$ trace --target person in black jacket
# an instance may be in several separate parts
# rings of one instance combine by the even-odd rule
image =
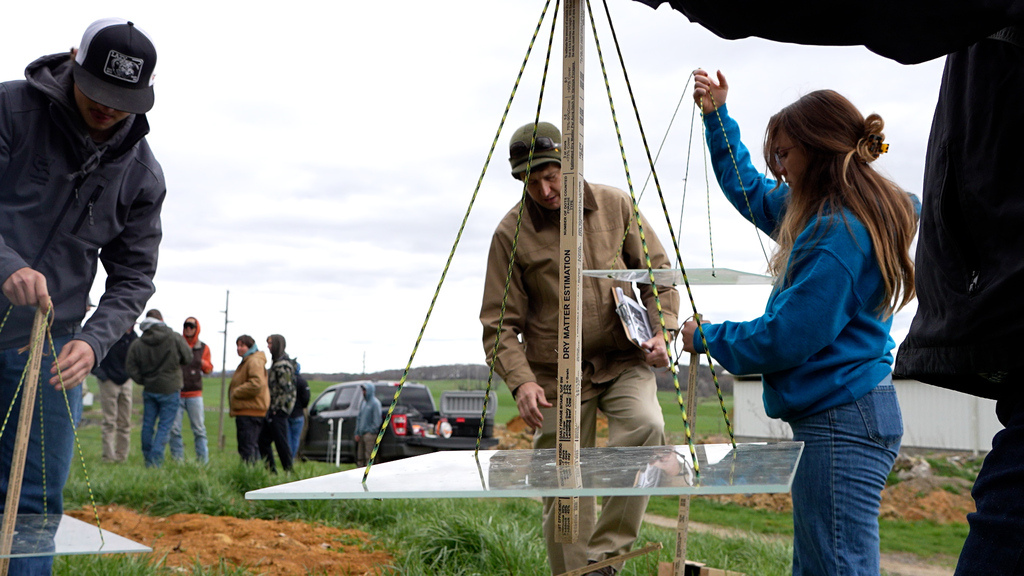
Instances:
[[[102,430],[102,461],[110,463],[121,463],[126,461],[129,453],[132,420],[133,390],[131,381],[125,367],[129,346],[138,338],[133,326],[111,347],[106,356],[92,371],[99,383],[100,401],[103,415]]]
[[[307,409],[310,399],[310,391],[308,383],[304,377],[300,374],[300,367],[297,359],[292,358],[295,364],[295,370],[294,377],[296,393],[296,401],[293,409],[289,416],[288,423],[288,444],[291,449],[293,462],[297,457],[300,443],[305,423],[306,407]]]
[[[288,442],[288,420],[296,402],[295,371],[295,364],[285,351],[286,341],[282,335],[273,334],[266,340],[272,356],[272,364],[267,373],[268,386],[270,394],[270,404],[258,440],[258,449],[268,468],[273,473],[277,473],[273,453],[273,446],[276,446],[281,465],[286,472],[292,470],[292,451]]]
[[[919,308],[896,359],[894,374],[996,400],[996,414],[1005,428],[997,433],[973,489],[977,512],[968,515],[970,529],[955,575],[1024,574],[1024,424],[1024,356],[1018,350],[1024,339],[1024,214],[1024,95],[1024,0],[904,0],[867,6],[862,2],[834,0],[824,9],[820,0],[788,0],[784,3],[729,0],[669,0],[668,4],[721,37],[733,39],[753,36],[793,43],[827,45],[863,45],[874,52],[903,63],[916,63],[947,55],[927,150],[920,231],[915,262]],[[666,0],[636,0],[655,8]]]
[[[157,50],[148,34],[128,20],[107,17],[89,25],[78,48],[37,58],[25,69],[25,78],[0,84],[0,316],[9,312],[0,331],[0,406],[11,406],[28,355],[18,351],[29,342],[35,308],[52,309],[50,328],[55,350],[44,356],[39,387],[42,411],[32,428],[18,512],[62,516],[63,490],[72,462],[75,427],[82,413],[81,383],[141,313],[153,293],[158,249],[162,236],[160,215],[166,191],[163,173],[145,138],[150,130],[146,114],[153,106]],[[50,574],[53,556],[10,559],[10,574]],[[88,295],[100,263],[106,272],[105,289],[93,313],[83,326]],[[15,435],[11,432],[0,439],[0,477],[9,478]],[[14,404],[8,431],[17,429],[20,400]],[[0,502],[5,502],[6,481],[0,491]]]

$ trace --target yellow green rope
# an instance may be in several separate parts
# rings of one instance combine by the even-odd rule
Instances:
[[[482,184],[483,178],[498,142],[501,130],[514,97],[537,35],[551,0],[547,0],[539,22],[535,30],[508,103],[497,132],[493,141],[479,179],[472,195],[468,209],[464,217],[431,302],[402,376],[387,414],[383,421],[363,475],[362,482],[365,483],[391,419],[401,393],[403,389],[414,359],[430,318],[439,293],[468,220],[471,210]]]
[[[74,434],[74,440],[77,448],[85,479],[90,502],[94,515],[97,527],[100,531],[101,544],[104,542],[102,529],[93,491],[91,487],[91,483],[86,464],[80,438],[75,427]],[[54,361],[66,408],[70,417],[72,413],[67,393],[59,364]],[[48,339],[51,351],[55,351],[52,334],[50,331],[50,326],[48,322],[46,325],[46,335]],[[44,491],[45,489],[45,465],[44,467]]]
[[[552,50],[556,27],[559,2],[556,0],[554,12],[545,60],[530,146],[523,181],[523,190],[518,208],[516,225],[514,230],[506,276],[493,349],[488,363],[489,367],[485,397],[474,455],[478,457],[479,450],[486,421],[487,405],[492,387],[494,369],[497,359],[509,291],[513,274],[519,234],[521,230],[522,217],[528,195],[528,185],[532,167],[532,162],[535,149],[537,132]],[[538,25],[538,29],[544,18],[542,13],[542,18]]]
[[[769,259],[760,235],[757,232],[756,219],[750,203],[749,196],[739,171],[738,164],[733,149],[726,132],[719,108],[711,91],[709,89],[708,94],[723,135],[738,182],[743,193],[748,212],[764,256],[767,263]],[[701,113],[702,121],[702,131],[704,134],[705,145],[704,147],[706,156],[707,148],[706,128],[704,124],[703,98],[701,98],[697,105]],[[707,177],[706,169],[705,173]]]
[[[42,472],[42,498],[44,503],[47,502],[47,484],[46,475],[47,477],[45,438],[46,440],[44,421],[44,411],[43,395],[37,385],[37,391],[40,431],[40,456]],[[44,515],[44,522],[47,516],[47,506],[44,505],[43,509]],[[45,380],[39,383],[41,385],[49,385]],[[41,374],[41,377],[46,376]]]
[[[654,277],[651,260],[636,196],[632,183],[620,128],[615,110],[611,89],[596,26],[591,8],[590,0],[586,0],[587,7],[610,107],[624,169],[635,221],[636,221],[649,279],[669,361],[669,368],[672,374],[683,421],[685,434],[692,459],[696,476],[699,480],[700,468],[694,445],[693,436],[680,387],[677,367],[672,358],[671,339],[666,324],[657,285]],[[647,152],[656,188],[661,195],[660,184],[654,168],[654,163],[648,147]],[[646,138],[644,138],[645,149],[647,147]],[[634,99],[633,104],[636,112],[636,104]],[[675,243],[675,238],[673,233],[673,243]],[[609,25],[611,20],[609,14]]]
[[[702,146],[704,162],[705,188],[706,196],[708,231],[710,260],[710,264],[713,278],[715,275],[714,253],[713,246],[713,235],[711,211],[711,201],[710,180],[708,168],[708,146]],[[704,126],[702,121],[701,126],[703,135]]]
[[[654,166],[633,91],[629,80],[621,50],[607,4],[607,0],[603,0],[606,13],[627,88],[631,100],[645,150],[652,172],[656,172]],[[693,312],[698,313],[692,291],[681,255],[675,233],[673,229],[662,189],[659,181],[655,175],[656,188],[675,251],[678,264]],[[713,362],[709,354],[709,366],[719,399],[723,417],[730,437],[731,444],[735,447],[735,435],[730,422]],[[685,408],[678,382],[678,373],[673,369],[674,381],[682,414],[685,421]],[[666,331],[666,348],[669,344],[669,337]],[[654,283],[653,274],[649,272],[652,284]],[[692,437],[688,437],[688,441],[691,445],[692,452]],[[638,227],[640,224],[639,215],[637,215]],[[694,456],[695,467],[697,462]]]
[[[40,441],[43,501],[44,503],[48,500],[46,476],[47,472],[46,460],[43,394],[37,390],[38,407],[40,422]],[[46,346],[48,340],[50,353],[55,355],[55,348],[50,328],[54,311],[51,303],[46,314],[47,320],[41,325],[39,333],[30,335],[30,340],[33,347]],[[73,426],[74,439],[78,449],[91,505],[94,513],[97,527],[100,531],[100,539],[103,544],[104,539],[94,495],[84,457],[84,453],[77,430],[77,426]],[[18,384],[0,427],[0,438],[5,431],[15,404],[22,390],[31,364],[26,363]],[[54,357],[54,365],[57,369],[57,373],[69,418],[73,423],[73,415],[59,365]],[[9,306],[3,320],[0,324],[1,332],[13,306]],[[40,374],[41,381],[38,386],[48,385],[48,377],[44,374]],[[47,508],[44,504],[44,521],[47,515]],[[39,354],[45,354],[45,350],[39,350]]]

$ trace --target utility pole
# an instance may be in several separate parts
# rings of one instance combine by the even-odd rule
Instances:
[[[223,344],[222,367],[221,397],[219,413],[218,442],[221,451],[225,450],[224,420],[225,410],[225,404],[227,392],[226,373],[226,361],[228,325],[230,321],[228,315],[230,290],[226,290],[226,297],[225,310],[221,312],[224,314]]]

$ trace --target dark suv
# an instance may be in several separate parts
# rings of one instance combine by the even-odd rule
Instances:
[[[421,384],[406,382],[381,444],[376,461],[381,462],[430,453],[440,450],[467,450],[475,448],[483,397],[479,392],[478,408],[471,434],[464,414],[453,414],[451,418],[437,409],[431,391]],[[364,401],[360,386],[370,381],[355,381],[332,385],[319,395],[310,406],[307,432],[299,453],[303,458],[332,462],[355,462],[356,446],[353,438],[357,416]],[[376,396],[382,404],[382,416],[386,416],[398,387],[397,383],[373,381]],[[493,415],[496,408],[496,396],[492,394],[481,448],[492,448],[498,444],[498,439],[493,438]],[[459,403],[464,404],[466,400],[460,397]],[[459,392],[460,396],[473,393]]]

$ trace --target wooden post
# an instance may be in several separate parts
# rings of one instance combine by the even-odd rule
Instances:
[[[224,451],[225,447],[224,418],[227,393],[226,370],[226,359],[228,342],[227,338],[229,321],[228,316],[230,290],[226,291],[226,301],[224,313],[225,321],[224,323],[223,338],[222,368],[221,389],[218,428],[218,443],[220,451]]]
[[[579,464],[579,421],[581,381],[582,249],[584,172],[583,106],[585,7],[584,0],[566,0],[564,4],[562,132],[562,181],[560,259],[563,300],[561,323],[561,346],[558,363],[558,417],[556,459],[560,487],[582,488]],[[556,502],[555,542],[574,543],[578,540],[579,497],[559,497]]]
[[[25,463],[31,430],[43,350],[45,343],[43,337],[43,328],[46,318],[46,313],[41,306],[36,312],[30,337],[30,348],[26,379],[23,387],[19,417],[11,465],[0,539],[0,575],[7,576],[9,563],[18,512]]]
[[[691,495],[680,496],[677,526],[677,539],[676,556],[673,565],[673,575],[678,576],[684,576],[686,569],[686,559],[688,539],[688,527]],[[688,377],[686,405],[686,415],[692,434],[696,435],[696,411],[695,407],[700,359],[700,354],[691,352]],[[701,322],[700,315],[698,314],[693,317],[699,326]],[[694,337],[699,337],[699,327]]]

